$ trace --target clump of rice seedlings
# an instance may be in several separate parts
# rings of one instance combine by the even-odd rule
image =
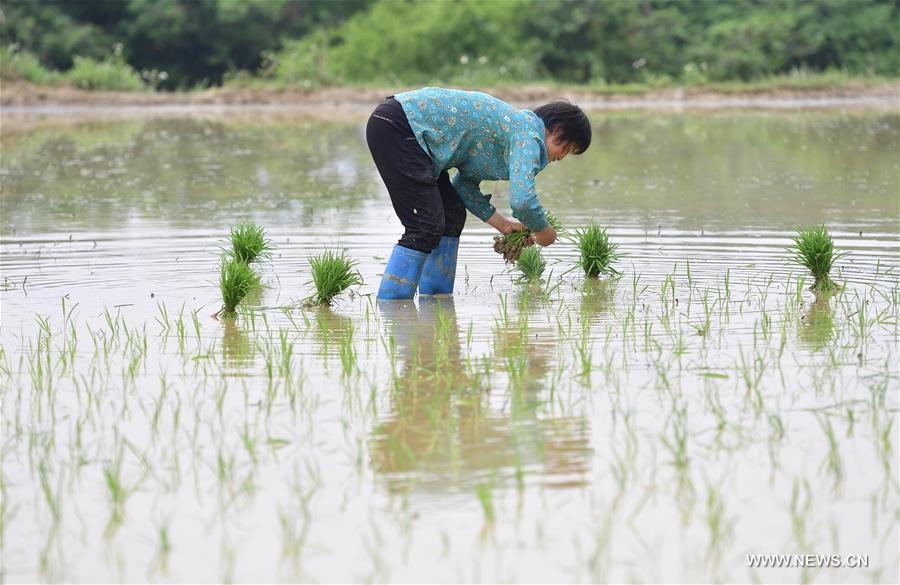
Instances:
[[[821,225],[804,229],[798,229],[796,236],[792,238],[794,246],[788,250],[791,254],[790,260],[807,268],[813,275],[815,279],[811,289],[817,291],[831,291],[837,289],[838,285],[830,278],[829,274],[834,264],[843,254],[835,251],[832,239],[825,226]]]
[[[362,279],[355,267],[356,262],[346,257],[343,253],[339,255],[331,251],[326,251],[319,255],[308,258],[311,270],[315,292],[306,302],[317,305],[329,305],[333,298],[351,286],[362,284]]]
[[[530,247],[523,250],[516,263],[516,267],[521,272],[520,280],[528,282],[535,282],[539,281],[546,267],[546,261],[543,257],[539,248],[535,247]]]
[[[497,253],[503,255],[504,259],[507,263],[512,263],[517,261],[525,248],[525,241],[532,236],[532,232],[527,229],[523,229],[501,236],[495,236],[493,249]],[[545,215],[548,222],[558,233],[564,229],[558,219],[551,212],[546,212]]]
[[[252,222],[248,221],[231,228],[229,239],[231,247],[228,253],[245,264],[249,264],[261,259],[265,259],[271,257],[272,244],[266,237],[266,233],[264,229]]]
[[[577,264],[588,277],[597,277],[601,275],[611,276],[620,274],[612,265],[622,257],[618,250],[618,244],[610,242],[606,228],[601,228],[592,220],[587,226],[575,229],[572,238],[579,250],[580,254]]]
[[[233,316],[242,300],[252,291],[260,287],[260,276],[245,262],[231,256],[223,255],[220,265],[220,289],[223,301],[223,308],[215,315]]]

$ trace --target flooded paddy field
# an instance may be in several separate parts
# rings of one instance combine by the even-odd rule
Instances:
[[[572,269],[578,251],[565,241],[543,250],[549,263],[543,284],[523,285],[492,250],[493,230],[471,216],[463,236],[454,296],[378,305],[374,299],[381,270],[401,230],[364,143],[364,113],[327,117],[281,112],[253,115],[135,117],[108,121],[20,117],[3,120],[0,396],[2,400],[2,574],[4,581],[168,581],[897,582],[900,559],[898,469],[898,309],[900,305],[900,116],[897,112],[827,111],[594,114],[594,144],[586,154],[552,165],[537,178],[543,202],[568,227],[597,220],[624,254],[618,279],[592,280]],[[248,218],[265,227],[277,249],[261,270],[266,287],[230,319],[211,319],[219,308],[218,259],[230,226]],[[785,252],[796,227],[825,223],[844,255],[831,275],[844,287],[830,297],[810,292],[811,277]],[[343,250],[357,261],[364,284],[329,308],[302,307],[311,290],[307,257],[326,249]],[[764,567],[750,555],[828,555],[805,566]],[[507,214],[506,182],[481,186]]]

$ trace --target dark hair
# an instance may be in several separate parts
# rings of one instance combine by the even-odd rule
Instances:
[[[580,154],[586,151],[590,145],[592,134],[590,122],[587,116],[579,107],[564,100],[557,100],[538,107],[533,111],[544,123],[545,127],[550,134],[556,134],[563,144],[571,143],[575,144],[575,154]]]

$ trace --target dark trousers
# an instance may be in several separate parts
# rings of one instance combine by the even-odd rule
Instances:
[[[422,252],[429,253],[437,246],[442,236],[460,237],[466,218],[466,209],[452,186],[447,171],[435,176],[433,162],[417,141],[400,103],[391,96],[376,108],[370,117],[366,129],[367,142],[377,168],[388,190],[393,207],[405,230],[398,243],[404,247]]]

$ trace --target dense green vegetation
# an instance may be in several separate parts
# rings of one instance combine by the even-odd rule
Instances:
[[[169,89],[261,80],[268,83],[310,86],[347,83],[410,84],[448,82],[473,85],[502,83],[549,82],[588,84],[638,84],[648,87],[769,78],[798,71],[841,71],[845,76],[900,76],[900,4],[894,0],[733,0],[719,2],[679,0],[527,0],[434,2],[426,0],[124,0],[118,1],[6,0],[0,22],[2,76],[44,83],[60,79],[54,72],[104,63],[106,72],[127,62],[151,86]],[[119,74],[112,76],[118,85],[128,85]],[[81,86],[96,86],[82,76]],[[113,52],[121,45],[121,63]]]
[[[284,39],[302,37],[319,26],[335,26],[368,4],[367,0],[143,0],[4,0],[0,22],[0,39],[3,77],[8,80],[15,71],[7,65],[10,49],[35,54],[46,69],[65,72],[76,65],[75,57],[80,56],[99,62],[107,61],[120,44],[127,64],[141,74],[148,85],[171,89],[220,84],[229,72],[256,71],[263,65],[267,52],[279,48]]]

